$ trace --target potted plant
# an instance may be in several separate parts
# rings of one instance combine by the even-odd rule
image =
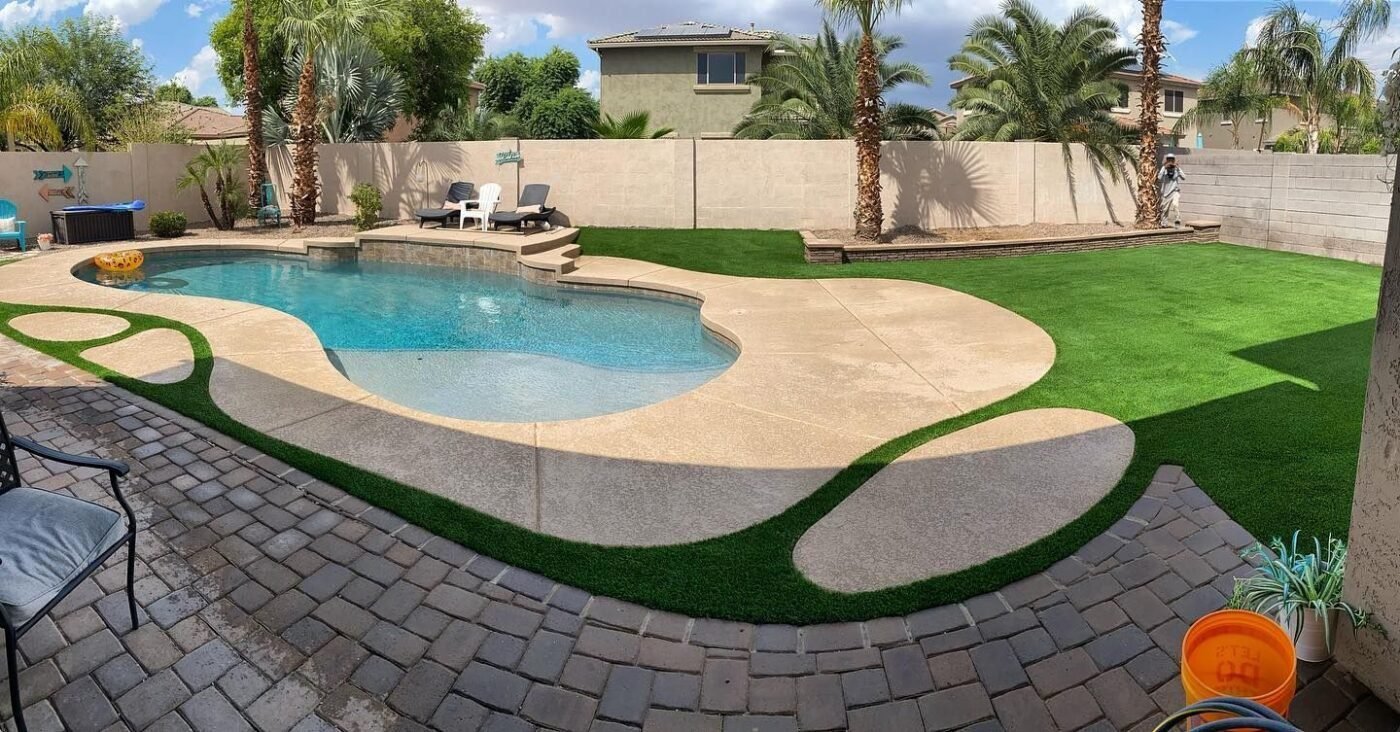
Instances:
[[[1295,532],[1291,544],[1287,545],[1279,538],[1274,538],[1268,549],[1257,543],[1243,553],[1244,559],[1257,559],[1259,563],[1251,576],[1237,579],[1231,605],[1274,617],[1293,638],[1298,659],[1311,662],[1325,661],[1332,656],[1338,620],[1343,617],[1356,629],[1368,624],[1369,614],[1342,599],[1347,547],[1341,539],[1329,537],[1325,550],[1321,541],[1314,537],[1312,553],[1299,550],[1299,532]]]

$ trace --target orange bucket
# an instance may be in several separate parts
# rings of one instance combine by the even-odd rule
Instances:
[[[1192,625],[1183,639],[1181,659],[1181,675],[1187,705],[1214,697],[1227,696],[1250,699],[1285,716],[1295,693],[1297,680],[1296,660],[1293,641],[1274,619],[1257,613],[1240,610],[1223,610],[1204,616]],[[1201,715],[1205,721],[1214,721],[1227,715]]]

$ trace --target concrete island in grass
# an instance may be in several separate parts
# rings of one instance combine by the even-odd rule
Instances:
[[[860,278],[793,280],[735,277],[696,272],[629,259],[585,256],[547,274],[557,284],[653,291],[700,301],[703,324],[737,346],[740,354],[728,371],[688,393],[629,411],[568,421],[505,423],[454,419],[416,411],[365,391],[337,370],[309,325],[286,313],[250,303],[113,289],[76,280],[71,271],[95,254],[132,246],[128,244],[52,253],[0,269],[0,302],[81,307],[159,316],[192,326],[207,339],[214,359],[209,388],[214,403],[236,421],[279,440],[430,492],[531,531],[589,544],[638,547],[682,544],[731,534],[785,512],[866,453],[901,435],[990,405],[1035,384],[1055,362],[1055,344],[1040,327],[1013,312],[961,292],[918,282]],[[965,569],[1031,544],[1079,517],[1118,484],[1133,454],[1133,432],[1113,417],[1081,410],[1047,409],[1008,415],[939,438],[896,459],[809,529],[793,553],[796,566],[819,586],[848,593],[882,589]],[[182,333],[153,329],[84,351],[82,357],[121,374],[163,385],[193,374],[193,352]],[[42,313],[14,318],[11,326],[35,339],[84,341],[111,337],[126,328],[123,319],[100,314]],[[435,246],[487,247],[524,257],[529,237],[394,228],[371,233],[411,247],[420,236]],[[260,246],[287,253],[306,252],[304,241],[289,240]],[[247,249],[247,241],[201,242],[201,248]],[[142,242],[141,249],[189,248]]]

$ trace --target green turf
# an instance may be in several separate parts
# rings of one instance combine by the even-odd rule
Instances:
[[[1261,537],[1292,532],[1346,534],[1379,269],[1373,267],[1224,245],[1180,245],[1102,252],[952,262],[808,265],[802,261],[800,240],[792,232],[587,230],[580,239],[586,254],[625,256],[694,269],[740,275],[786,277],[873,276],[912,279],[959,289],[1018,311],[1051,333],[1058,348],[1056,364],[1041,382],[1003,402],[891,441],[865,456],[785,513],[741,532],[696,544],[649,548],[602,548],[540,536],[438,498],[267,437],[229,419],[208,399],[209,346],[193,328],[147,316],[128,316],[136,328],[175,327],[191,338],[198,362],[194,376],[178,385],[154,386],[117,377],[77,356],[96,343],[68,344],[30,340],[7,326],[11,316],[42,309],[0,305],[0,331],[187,414],[306,471],[491,556],[597,592],[683,613],[750,620],[812,622],[902,613],[995,589],[1059,560],[1123,515],[1161,463],[1180,463],[1231,515]],[[1137,436],[1137,451],[1124,479],[1109,496],[1076,522],[1020,551],[962,572],[886,591],[848,595],[826,592],[806,581],[791,564],[791,550],[802,533],[890,460],[930,439],[999,415],[1038,407],[1076,407],[1100,411],[1128,422]]]

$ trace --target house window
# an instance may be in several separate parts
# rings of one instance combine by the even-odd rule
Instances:
[[[1129,108],[1129,89],[1126,85],[1120,84],[1118,85],[1118,99],[1116,105],[1117,108],[1121,109],[1125,109]]]
[[[697,84],[740,84],[745,83],[745,66],[746,54],[742,52],[709,52],[697,54]]]
[[[1184,112],[1184,92],[1179,90],[1167,90],[1165,93],[1165,111],[1169,113],[1175,113],[1179,114]]]

